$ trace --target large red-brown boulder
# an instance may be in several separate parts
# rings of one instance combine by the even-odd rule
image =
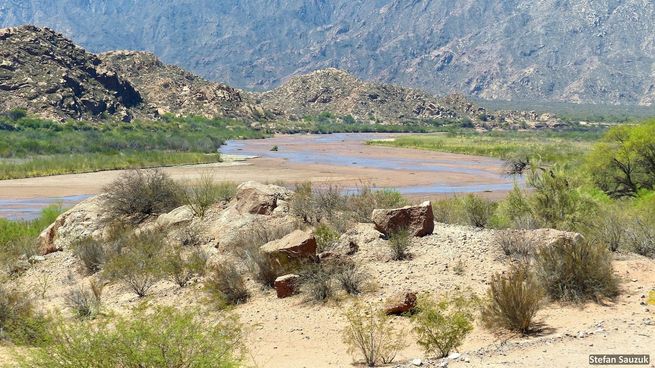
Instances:
[[[413,236],[421,237],[432,234],[434,229],[434,217],[431,204],[428,200],[417,206],[409,206],[393,209],[375,209],[371,217],[377,230],[387,236],[401,230],[407,230]]]
[[[280,276],[275,280],[274,285],[278,298],[286,298],[296,294],[298,286],[298,282],[300,277],[299,275],[291,274]]]
[[[415,293],[411,292],[406,292],[395,296],[388,300],[385,309],[385,313],[388,315],[399,315],[407,313],[411,313],[416,307],[417,301],[417,297]]]
[[[279,202],[288,200],[291,196],[291,191],[283,187],[272,185],[266,185],[252,181],[239,184],[236,195],[236,208],[242,213],[266,215],[272,214],[274,210],[278,207]]]
[[[267,255],[273,260],[281,266],[285,266],[291,262],[304,261],[310,261],[315,259],[317,246],[316,240],[312,232],[307,232],[300,230],[296,230],[280,239],[267,243],[260,248],[260,251]]]

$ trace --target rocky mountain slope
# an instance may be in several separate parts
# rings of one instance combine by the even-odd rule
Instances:
[[[546,0],[537,2],[526,0],[486,0],[470,1],[422,0],[411,1],[395,0],[358,1],[342,0],[247,0],[186,0],[173,2],[118,0],[65,0],[56,2],[31,0],[0,0],[0,26],[30,23],[55,27],[94,52],[122,49],[148,50],[160,56],[165,62],[179,65],[212,80],[222,81],[241,88],[269,89],[281,85],[288,77],[330,67],[342,69],[360,78],[420,88],[437,94],[462,93],[488,99],[540,100],[594,103],[651,104],[655,101],[655,22],[655,2],[644,0]]]
[[[264,114],[263,110],[246,104],[239,91],[224,85],[207,81],[180,68],[164,64],[151,54],[140,52],[114,52],[98,55],[87,52],[51,29],[28,26],[0,30],[0,111],[6,111],[16,108],[25,108],[31,113],[56,120],[75,119],[93,120],[111,116],[127,121],[135,117],[154,118],[165,113],[242,118],[249,118]]]

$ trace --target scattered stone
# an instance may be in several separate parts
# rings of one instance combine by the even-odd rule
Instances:
[[[420,358],[416,358],[411,361],[411,364],[415,366],[422,366],[423,364],[422,360]]]
[[[278,298],[286,298],[291,296],[295,294],[297,290],[298,283],[300,276],[295,274],[287,274],[289,275],[280,276],[275,280],[274,285]]]
[[[402,208],[392,209],[375,209],[372,213],[371,217],[375,225],[376,229],[385,235],[388,236],[400,230],[405,229],[413,236],[421,237],[432,234],[434,230],[434,217],[431,204],[428,200],[417,206],[407,206]]]
[[[417,297],[415,293],[411,292],[402,293],[395,296],[388,300],[386,304],[385,311],[386,315],[399,315],[412,312],[416,306],[417,301]]]

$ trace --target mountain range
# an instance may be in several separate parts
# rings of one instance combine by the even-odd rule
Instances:
[[[652,105],[655,100],[655,12],[655,2],[648,0],[337,0],[179,0],[173,1],[139,0],[0,0],[0,26],[14,26],[26,23],[52,27],[93,53],[124,49],[151,51],[167,63],[182,67],[207,79],[250,90],[268,90],[279,86],[292,77],[331,67],[343,70],[361,79],[422,89],[440,95],[459,93],[484,99],[523,101],[549,101],[603,104],[631,104]]]

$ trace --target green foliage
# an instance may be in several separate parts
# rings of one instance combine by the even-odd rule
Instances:
[[[496,205],[494,202],[472,194],[469,194],[462,198],[462,204],[466,219],[469,225],[482,228],[485,227],[493,215]]]
[[[361,356],[367,366],[374,367],[379,363],[388,364],[392,363],[398,352],[406,346],[404,339],[404,331],[394,328],[390,317],[386,316],[383,311],[377,310],[370,304],[365,304],[358,302],[343,313],[347,323],[343,331],[343,341],[348,347],[348,352],[351,354]]]
[[[162,270],[171,280],[181,287],[185,287],[194,276],[200,276],[204,275],[208,257],[207,253],[200,249],[195,249],[186,253],[182,247],[174,246],[169,246],[163,259]]]
[[[37,343],[43,339],[48,327],[48,320],[35,312],[32,302],[26,294],[21,292],[8,289],[4,285],[0,285],[0,342],[7,340],[15,344],[32,344]]]
[[[504,200],[499,203],[492,221],[495,223],[496,227],[504,228],[525,229],[531,229],[537,227],[536,220],[534,216],[528,194],[522,191],[518,185],[514,185],[513,189]]]
[[[643,189],[651,190],[655,188],[655,119],[635,126],[618,126],[610,129],[594,147],[587,160],[587,167],[595,183],[604,191],[614,197],[635,196]]]
[[[581,301],[591,299],[599,301],[605,298],[613,298],[619,294],[618,280],[613,273],[612,256],[609,250],[601,244],[592,243],[587,241],[575,241],[571,239],[564,239],[550,246],[542,248],[537,254],[535,263],[536,271],[542,285],[550,297],[556,300]]]
[[[151,216],[168,212],[181,205],[179,186],[167,175],[159,170],[133,170],[125,173],[104,188],[106,195],[103,205],[106,211],[114,217],[121,219],[133,224],[137,224]]]
[[[128,286],[137,296],[142,297],[146,296],[151,287],[163,277],[162,260],[164,241],[161,231],[157,230],[153,230],[133,234],[125,239],[125,244],[121,245],[116,255],[106,262],[103,272],[109,279],[119,281]]]
[[[233,182],[216,182],[211,174],[205,172],[199,179],[184,186],[181,191],[182,201],[184,204],[189,206],[196,216],[200,217],[204,217],[208,209],[213,205],[219,202],[231,200],[236,194],[237,185]]]
[[[390,235],[389,240],[389,247],[391,251],[391,258],[394,260],[402,260],[407,259],[408,255],[408,249],[411,244],[411,239],[412,237],[408,230],[404,229],[400,229]]]
[[[199,311],[179,311],[170,307],[158,307],[153,311],[139,310],[132,316],[86,322],[69,323],[61,321],[49,332],[48,343],[37,348],[24,351],[20,357],[19,367],[41,368],[69,368],[88,367],[107,368],[124,367],[128,368],[151,367],[234,368],[239,367],[242,360],[242,337],[241,326],[234,317],[213,321],[199,321]]]
[[[430,297],[425,295],[419,298],[418,307],[418,312],[412,316],[415,331],[418,337],[418,343],[424,350],[426,354],[435,354],[439,357],[444,357],[462,344],[466,336],[473,330],[474,310],[478,299],[461,296],[454,296],[436,301]]]
[[[233,264],[226,263],[212,268],[209,273],[204,282],[204,288],[216,304],[222,308],[228,306],[243,304],[250,298],[250,294],[246,287],[242,274],[236,268]]]
[[[533,319],[540,307],[544,292],[526,263],[514,267],[507,275],[498,273],[492,276],[490,287],[487,293],[487,299],[482,309],[481,318],[486,328],[491,329],[501,328],[524,333],[530,332],[533,326]]]
[[[317,250],[319,253],[334,248],[336,244],[339,239],[340,235],[333,227],[325,223],[321,223],[315,228],[314,232],[314,236],[316,240],[317,244]]]

